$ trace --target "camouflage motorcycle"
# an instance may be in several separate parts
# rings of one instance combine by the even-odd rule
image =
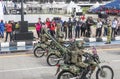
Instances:
[[[65,44],[68,46],[65,47],[66,46],[62,46],[65,48],[63,49],[67,51],[66,53],[61,50],[62,49],[59,50],[58,48],[58,51],[54,52],[52,52],[48,55],[47,60],[48,65],[52,66],[56,66],[61,60],[63,60],[66,54],[67,53],[69,53],[69,51],[71,51],[76,47],[74,46],[79,46],[77,44],[81,41],[78,41],[74,40],[70,42],[69,45]],[[79,47],[79,49],[84,49],[86,47],[82,45],[82,46]]]
[[[57,79],[91,79],[91,76],[95,70],[96,69],[97,69],[96,72],[96,78],[94,79],[113,79],[114,75],[114,73],[111,67],[107,65],[100,65],[101,63],[98,55],[96,54],[85,53],[83,56],[85,57],[85,58],[84,62],[88,64],[88,67],[86,68],[79,67],[73,64],[60,64],[56,65],[58,66],[56,74],[57,76],[58,74]]]
[[[52,52],[48,55],[47,60],[48,65],[52,66],[56,66],[61,60],[64,60],[64,58],[66,54],[67,53],[65,53],[60,49],[58,48],[56,51]],[[64,47],[64,50],[66,50],[68,54],[68,51],[72,51],[74,49],[74,45],[75,46],[77,41],[74,40],[73,42],[69,42],[69,44],[66,44],[62,47]],[[81,45],[81,48],[79,49],[84,49]],[[65,47],[65,45],[66,45],[66,46]]]
[[[44,43],[39,42],[34,45],[34,50],[33,48],[34,56],[39,58],[40,57],[44,56],[46,52],[46,55],[49,55],[49,52],[51,54],[52,53],[56,53],[55,49],[56,51],[57,49],[55,46],[55,44],[52,40],[49,45],[48,43],[47,45]],[[63,43],[63,47],[67,48],[71,46],[70,45],[69,43],[65,43],[64,45]]]
[[[47,56],[49,54],[47,53],[53,50],[51,49],[55,49],[54,44],[53,46],[53,41],[51,41],[50,44],[41,43],[41,42],[36,43],[33,50],[34,54],[34,56],[39,58],[45,55],[45,52]]]

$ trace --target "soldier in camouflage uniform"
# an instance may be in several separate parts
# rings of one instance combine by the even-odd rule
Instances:
[[[40,41],[45,44],[48,45],[50,44],[49,40],[48,42],[49,38],[45,32],[46,29],[47,31],[47,29],[44,25],[41,30],[41,40]]]
[[[75,43],[71,49],[73,49],[71,51],[71,55],[72,59],[71,57],[71,63],[75,64],[76,66],[86,68],[88,65],[82,61],[82,56],[84,53],[83,49],[85,48],[83,46],[84,42],[82,41],[80,42],[75,42]]]
[[[111,25],[111,20],[109,20],[108,23],[107,36],[107,42],[104,44],[110,44],[111,42],[111,30],[112,32]]]
[[[89,66],[88,65],[82,61],[82,56],[84,53],[83,48],[83,44],[85,43],[81,42],[77,42],[75,41],[74,43],[69,49],[68,55],[65,57],[65,62],[66,64],[69,63],[76,65],[76,66],[85,68]]]
[[[61,44],[63,44],[64,41],[63,40],[64,35],[63,34],[61,31],[61,28],[62,26],[60,22],[57,22],[57,23],[56,27],[57,25],[56,33],[56,37],[57,41]]]

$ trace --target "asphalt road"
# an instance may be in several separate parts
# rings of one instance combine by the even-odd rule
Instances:
[[[46,57],[38,58],[34,57],[34,55],[30,53],[33,51],[29,51],[27,52],[23,52],[8,54],[10,53],[6,54],[1,54],[0,57],[0,79],[57,79],[55,75],[55,74],[57,67],[51,67],[47,65],[46,61]],[[115,49],[116,48],[112,49],[103,49],[105,50],[99,49],[99,53],[98,53],[102,61],[106,61],[107,62],[102,64],[106,64],[112,67],[114,71],[115,74],[114,79],[120,79],[120,74],[119,76],[120,72],[120,50],[119,48]],[[92,79],[95,79],[95,77],[93,73]]]

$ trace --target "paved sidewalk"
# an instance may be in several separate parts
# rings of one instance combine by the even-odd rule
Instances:
[[[98,41],[96,42],[102,41],[106,41],[108,39],[105,37],[101,36],[101,38],[96,38],[95,35],[96,32],[94,27],[92,30],[91,37],[90,38],[84,37],[78,38],[75,40],[85,40],[87,42],[95,42]],[[33,41],[38,41],[37,37],[38,39],[37,35],[36,30],[29,30],[33,32],[33,35],[36,39]],[[0,43],[5,43],[5,38],[0,38]],[[120,36],[116,36],[115,39],[116,40],[120,40]],[[10,42],[9,38],[9,34],[8,36],[8,38],[7,42]],[[4,36],[6,36],[6,33],[4,33]],[[69,41],[69,39],[66,39],[66,41]],[[103,33],[102,34],[103,36]],[[65,40],[65,39],[64,38],[64,40]]]

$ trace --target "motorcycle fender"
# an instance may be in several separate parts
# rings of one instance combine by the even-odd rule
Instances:
[[[34,51],[36,48],[42,48],[40,44],[39,46],[38,44],[34,47]]]
[[[49,55],[52,54],[54,54],[59,57],[61,56],[59,55],[58,54],[54,52],[50,52]]]

